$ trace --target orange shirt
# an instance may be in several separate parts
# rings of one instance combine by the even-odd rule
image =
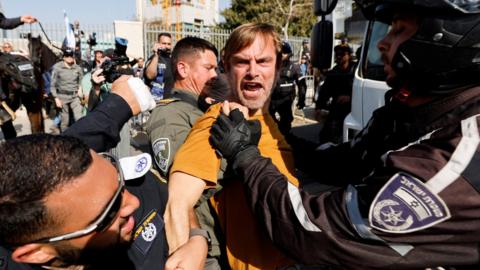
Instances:
[[[258,224],[246,201],[244,190],[240,181],[234,180],[224,184],[222,190],[212,197],[211,202],[217,212],[225,238],[229,263],[232,269],[274,269],[284,266],[292,265],[293,261],[289,259],[275,247],[263,230]],[[176,154],[170,173],[181,172],[203,179],[209,187],[215,186],[221,161],[209,142],[210,129],[220,112],[221,104],[215,104],[202,117],[197,120],[186,140]],[[250,118],[259,120],[262,128],[261,138],[259,144],[259,149],[262,156],[269,157],[279,170],[288,178],[290,182],[298,186],[298,182],[294,175],[294,164],[292,150],[278,129],[276,124],[269,114],[259,115]]]

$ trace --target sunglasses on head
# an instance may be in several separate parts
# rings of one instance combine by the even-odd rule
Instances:
[[[125,189],[125,185],[124,178],[120,164],[117,158],[110,154],[106,153],[99,153],[99,155],[111,162],[117,170],[118,174],[118,180],[119,184],[117,189],[113,196],[107,205],[99,216],[87,227],[83,229],[76,231],[57,236],[52,237],[44,238],[34,241],[29,241],[32,243],[49,243],[61,241],[70,239],[77,238],[87,235],[93,232],[100,232],[105,230],[112,224],[116,217],[120,209],[122,204],[123,192]]]

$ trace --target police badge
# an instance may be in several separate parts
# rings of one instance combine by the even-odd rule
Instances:
[[[153,152],[154,154],[154,158],[158,167],[162,172],[166,173],[168,169],[169,162],[170,156],[170,142],[169,138],[160,138],[156,140],[155,140],[153,144],[152,145]]]
[[[421,230],[435,225],[444,221],[451,217],[449,210],[443,200],[436,194],[429,190],[427,186],[421,181],[412,176],[402,172],[394,175],[382,188],[378,193],[370,206],[369,215],[369,223],[372,228],[389,233],[408,233]]]

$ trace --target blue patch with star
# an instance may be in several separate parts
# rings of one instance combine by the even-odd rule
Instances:
[[[150,249],[154,241],[160,234],[160,238],[161,237],[164,224],[162,217],[158,214],[155,209],[148,214],[135,230],[133,238],[134,239],[133,244],[141,251],[143,255],[146,255]]]
[[[385,184],[376,196],[370,207],[369,214],[369,223],[371,227],[384,232],[393,233],[408,233],[418,231],[433,226],[446,220],[451,217],[449,209],[441,198],[436,194],[429,190],[423,182],[410,175],[403,173],[397,173]]]

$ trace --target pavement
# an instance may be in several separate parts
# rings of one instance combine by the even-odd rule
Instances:
[[[13,127],[14,125],[16,132],[17,130],[17,136],[27,135],[32,133],[32,129],[30,125],[30,120],[28,119],[27,110],[24,106],[22,106],[14,113],[17,117],[13,122]],[[54,126],[52,119],[48,118],[44,111],[43,117],[44,115],[45,132],[48,133],[52,133],[52,129]],[[0,133],[0,141],[3,141],[3,134],[1,130]]]
[[[315,114],[314,107],[313,106],[309,107],[306,107],[302,110],[294,109],[294,120],[292,124],[292,132],[297,135],[311,141],[316,142],[318,141],[318,135],[323,123],[316,122],[315,118]],[[20,136],[24,135],[31,134],[31,128],[30,124],[25,107],[21,106],[16,112],[16,118],[14,121],[14,126],[17,132],[17,135]],[[53,133],[54,125],[52,119],[48,118],[44,112],[45,133]],[[139,142],[136,148],[141,147],[145,142],[144,138],[139,138]],[[4,140],[3,134],[0,130],[0,141]]]
[[[306,107],[302,110],[294,109],[294,120],[292,124],[292,133],[299,137],[306,139],[313,142],[319,142],[319,135],[320,131],[323,126],[324,121],[320,120],[320,122],[316,120],[315,115],[315,110],[314,106],[309,106],[311,107]]]

